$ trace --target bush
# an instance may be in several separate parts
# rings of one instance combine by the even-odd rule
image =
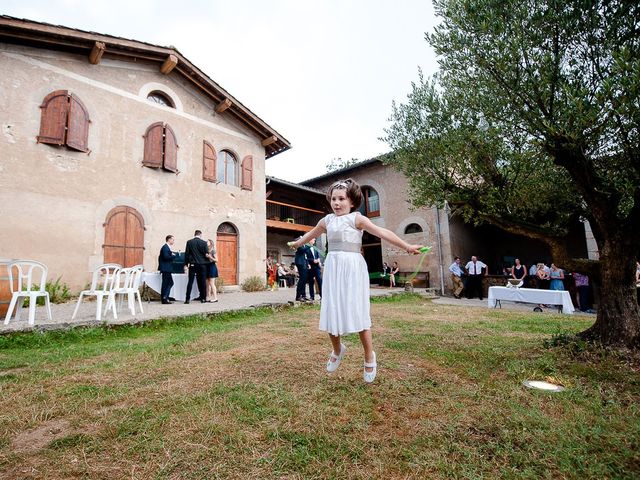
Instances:
[[[54,281],[47,281],[45,285],[45,289],[49,294],[50,302],[55,304],[64,303],[71,298],[71,293],[69,288],[67,284],[61,282],[61,276]],[[45,300],[44,297],[40,297],[36,300],[38,305],[44,305]]]
[[[241,287],[244,291],[249,292],[263,291],[266,289],[266,285],[264,279],[258,276],[253,276],[247,278],[241,285]]]

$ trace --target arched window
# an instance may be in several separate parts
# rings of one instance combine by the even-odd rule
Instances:
[[[147,95],[147,99],[155,103],[166,106],[172,108],[176,108],[174,103],[169,96],[160,91],[156,90],[151,92]]]
[[[222,150],[219,154],[217,160],[217,182],[233,185],[237,185],[237,160],[233,154],[226,150]]]
[[[376,190],[371,187],[362,187],[362,191],[364,199],[359,209],[360,213],[368,217],[376,217],[380,215],[380,203],[378,194]]]
[[[144,220],[142,216],[136,209],[126,206],[119,206],[114,208],[108,213],[104,224],[105,230],[104,243],[103,247],[104,253],[104,263],[116,263],[125,267],[129,267],[143,263],[144,248]]]
[[[407,234],[419,233],[423,231],[422,227],[418,224],[414,223],[412,223],[406,226],[404,233]]]
[[[47,95],[40,106],[41,110],[41,118],[40,131],[36,141],[44,143],[55,145],[65,145],[72,149],[88,153],[88,132],[90,120],[87,109],[78,97],[73,94],[69,94],[67,90],[58,90]]]

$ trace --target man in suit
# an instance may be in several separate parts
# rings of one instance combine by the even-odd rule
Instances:
[[[202,231],[196,230],[193,238],[187,241],[185,251],[185,267],[188,267],[188,280],[186,292],[185,304],[190,303],[191,293],[194,277],[197,279],[197,284],[199,291],[199,296],[197,299],[203,303],[207,302],[206,297],[206,268],[209,261],[207,257],[208,253],[207,242],[201,239]]]
[[[308,299],[305,295],[305,292],[308,281],[308,274],[309,268],[308,257],[310,254],[308,244],[304,244],[296,249],[294,261],[299,274],[298,282],[296,289],[296,301],[308,301]]]
[[[308,280],[310,296],[311,301],[315,300],[315,289],[314,280],[317,281],[319,294],[321,297],[322,295],[321,261],[320,254],[315,246],[316,240],[314,237],[309,243],[309,249],[307,254],[307,258],[309,267],[308,274]]]
[[[171,247],[175,241],[173,235],[166,235],[166,243],[161,248],[158,260],[159,266],[158,268],[162,275],[161,294],[161,298],[162,304],[169,304],[174,303],[169,300],[171,288],[173,287],[174,283],[172,276],[173,268],[173,259],[176,254],[171,249]]]

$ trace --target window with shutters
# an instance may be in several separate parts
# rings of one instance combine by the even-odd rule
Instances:
[[[234,155],[230,152],[226,150],[222,150],[217,157],[217,182],[233,185],[237,185],[237,161]]]
[[[253,161],[253,155],[248,155],[244,157],[241,166],[241,188],[245,190],[252,190]]]
[[[175,134],[170,126],[163,122],[156,122],[148,127],[144,135],[144,148],[143,165],[152,168],[161,168],[167,171],[178,173],[177,164],[177,151],[178,147]]]
[[[203,180],[216,183],[217,182],[216,173],[216,167],[217,155],[215,149],[212,144],[204,140],[203,143]]]
[[[41,110],[41,118],[40,131],[36,141],[43,143],[60,146],[64,145],[74,150],[85,152],[89,152],[88,143],[88,133],[90,120],[88,111],[80,99],[66,90],[57,90],[47,95],[40,106]]]
[[[359,209],[360,213],[368,217],[375,217],[380,216],[380,205],[379,196],[376,190],[370,187],[362,187],[362,191],[364,199]]]

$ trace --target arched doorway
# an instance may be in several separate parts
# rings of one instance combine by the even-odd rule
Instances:
[[[367,232],[363,232],[362,243],[363,254],[369,273],[382,272],[382,254],[381,241],[379,238],[372,235]]]
[[[133,208],[126,206],[119,206],[114,208],[108,213],[104,224],[105,230],[104,242],[103,246],[105,263],[116,263],[125,267],[129,267],[143,263],[144,250],[144,221],[141,214]]]
[[[219,276],[222,278],[225,285],[237,285],[238,281],[237,268],[238,236],[236,228],[231,223],[222,223],[217,230],[217,234],[216,247],[217,251]]]

